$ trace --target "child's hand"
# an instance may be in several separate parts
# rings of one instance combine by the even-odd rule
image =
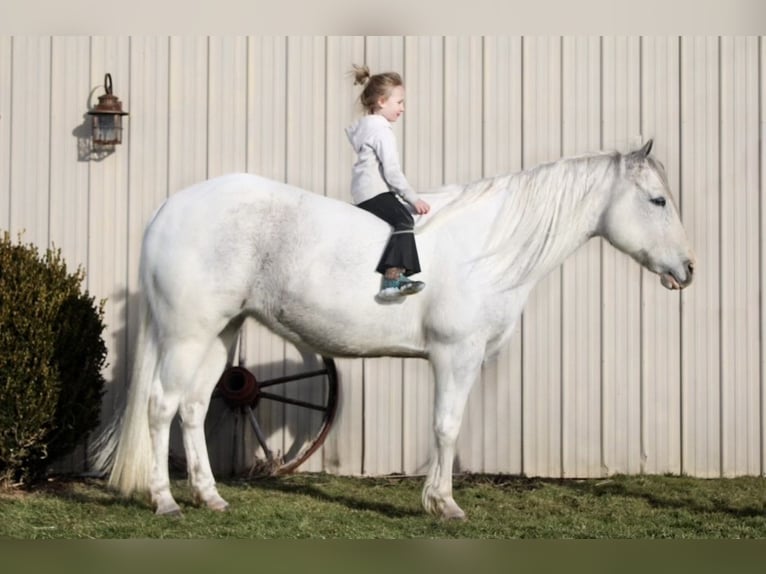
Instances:
[[[421,215],[426,214],[430,211],[430,205],[426,202],[422,200],[418,200],[415,204],[414,207],[416,212]]]

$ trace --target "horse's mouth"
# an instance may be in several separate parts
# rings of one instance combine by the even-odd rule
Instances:
[[[679,283],[671,273],[664,273],[660,275],[661,280],[661,284],[668,289],[673,290],[682,289]]]
[[[687,281],[682,281],[677,278],[673,272],[666,272],[660,274],[661,284],[666,288],[672,290],[679,290],[683,289],[688,286],[691,282],[690,276]]]

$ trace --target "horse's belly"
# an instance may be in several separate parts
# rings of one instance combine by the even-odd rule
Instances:
[[[346,294],[343,299],[335,298],[333,290],[328,289],[325,297],[305,296],[285,298],[280,307],[268,314],[253,313],[255,318],[275,332],[299,346],[308,347],[323,355],[349,357],[393,356],[422,357],[426,356],[421,324],[415,301],[409,302],[410,314],[399,310],[386,312],[364,302],[365,297],[373,299],[375,291]]]

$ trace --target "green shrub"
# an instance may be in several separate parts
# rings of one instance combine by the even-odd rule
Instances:
[[[102,371],[107,356],[103,338],[103,301],[96,305],[87,292],[80,292],[84,273],[81,267],[74,273],[69,273],[59,250],[48,249],[42,257],[35,246],[12,243],[6,231],[0,239],[0,485],[15,482],[29,483],[42,478],[50,461],[73,450],[86,433],[98,425],[104,382]]]

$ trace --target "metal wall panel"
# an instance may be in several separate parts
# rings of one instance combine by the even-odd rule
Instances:
[[[759,146],[758,119],[759,115],[757,45],[757,38],[722,38],[720,47],[721,67],[721,196],[720,211],[721,233],[721,278],[722,344],[721,359],[724,375],[721,381],[722,433],[722,473],[726,476],[761,472],[761,447],[758,435],[761,426],[759,403],[760,383],[759,310],[759,242],[755,239],[759,233]]]
[[[483,121],[483,45],[481,37],[447,37],[445,41],[444,94],[444,184],[467,183],[482,179]],[[484,391],[483,381],[479,380],[475,384],[468,398],[463,419],[463,428],[471,431],[461,432],[458,438],[456,452],[457,467],[462,469],[483,468],[483,461]]]
[[[104,318],[106,326],[121,326],[106,334],[105,341],[110,359],[104,373],[106,380],[125,381],[128,373],[126,356],[129,331],[126,327],[129,298],[128,279],[129,243],[140,244],[140,235],[135,239],[129,232],[129,217],[128,198],[130,154],[119,154],[88,162],[78,161],[85,171],[87,179],[79,179],[86,203],[84,207],[87,218],[83,226],[86,237],[85,246],[87,259],[81,260],[87,267],[87,286],[90,291],[105,299]],[[124,110],[130,111],[132,103],[130,89],[133,85],[130,72],[130,39],[126,37],[95,37],[90,40],[90,70],[86,52],[83,63],[87,75],[79,83],[72,85],[71,94],[80,94],[79,86],[90,85],[94,98],[105,93],[104,74],[111,73],[114,93],[122,100]],[[103,422],[109,420],[117,403],[116,387],[110,385],[104,398],[101,416]],[[78,120],[87,121],[82,100],[79,96],[72,103],[69,125]],[[126,127],[122,144],[130,149],[131,133],[129,116],[124,119]],[[78,129],[77,143],[82,153],[84,134],[89,133],[81,124]],[[66,157],[70,162],[73,151],[71,144],[61,146],[70,149]],[[68,197],[75,190],[70,186],[63,194]],[[69,141],[72,135],[66,130]],[[87,38],[81,42],[87,46]]]
[[[417,190],[428,190],[440,187],[444,182],[444,50],[444,39],[440,37],[407,37],[405,41],[403,77],[406,87],[403,142],[402,165],[410,184]],[[403,413],[402,417],[403,455],[403,472],[413,474],[426,472],[429,463],[430,449],[433,443],[432,418],[434,395],[432,371],[427,361],[408,359],[403,362]]]
[[[247,125],[246,116],[248,100],[247,37],[212,37],[208,39],[207,52],[208,75],[207,86],[207,167],[207,177],[211,178],[229,173],[245,172],[247,168]],[[241,412],[231,410],[221,400],[213,400],[207,422],[207,436],[216,442],[215,460],[210,460],[217,473],[223,475],[236,472],[246,467],[249,450],[244,447],[243,443],[248,435],[248,421]]]
[[[355,86],[351,73],[352,65],[364,62],[365,41],[363,37],[327,38],[327,78],[326,163],[326,196],[350,203],[351,169],[354,159],[349,142],[344,131],[359,115],[354,103],[360,92],[359,86]],[[361,474],[364,433],[363,421],[364,375],[363,361],[350,359],[336,359],[340,389],[338,410],[330,433],[325,442],[323,468],[328,472],[344,474]]]
[[[78,93],[77,86],[86,84],[89,80],[89,39],[81,37],[52,38],[50,60],[50,85],[63,87],[50,96],[50,165],[48,193],[48,224],[49,240],[61,251],[71,273],[80,264],[89,269],[88,262],[89,213],[88,162],[80,161],[77,138],[73,138],[72,125],[76,125],[82,118],[83,102],[82,95]],[[79,447],[58,463],[79,471],[84,470],[83,447]],[[98,274],[98,270],[91,270],[85,281],[86,287],[90,288],[91,278]]]
[[[563,476],[598,475],[601,471],[601,292],[601,241],[594,240],[587,243],[563,264],[561,280],[562,298],[562,426]],[[599,38],[563,38],[562,131],[562,150],[565,157],[601,149],[601,47]]]
[[[11,79],[12,69],[12,58],[13,40],[9,37],[0,37],[0,226],[6,231],[10,229],[11,222],[10,218],[11,214],[11,133],[12,83]]]
[[[642,270],[642,390],[643,446],[642,451],[643,471],[651,473],[680,472],[681,419],[680,414],[680,302],[678,294],[662,287],[657,276]],[[642,45],[642,139],[655,138],[654,153],[664,162],[670,187],[677,201],[681,200],[679,190],[679,131],[680,127],[679,90],[679,38],[643,38]]]
[[[365,474],[384,474],[403,471],[403,367],[404,360],[396,358],[364,359],[364,422],[365,442],[363,468]],[[404,65],[404,39],[397,37],[367,37],[365,47],[365,62],[369,67],[372,74],[393,70],[402,70]],[[408,152],[403,136],[404,121],[398,121],[393,126],[399,148],[400,157],[402,161]],[[372,267],[378,262],[371,262]]]
[[[602,304],[602,412],[603,474],[640,472],[641,467],[641,358],[640,347],[641,325],[641,269],[632,259],[608,245],[603,243],[601,288]],[[636,37],[604,37],[602,45],[603,78],[602,115],[602,149],[627,151],[637,146],[642,139],[640,125],[641,84],[640,79],[640,39]]]
[[[290,37],[287,43],[287,182],[319,194],[325,194],[325,156],[326,104],[326,39],[321,37]],[[318,424],[318,413],[312,411],[307,413],[305,409],[286,408],[286,435],[285,452],[289,451],[288,441],[300,441],[301,437],[308,437]],[[286,375],[306,370],[315,370],[318,366],[315,357],[302,355],[291,345],[286,346]],[[298,399],[314,403],[319,403],[318,385],[312,384],[313,380],[301,382],[295,395]],[[314,456],[305,463],[301,469],[319,471],[322,467],[322,456]]]
[[[113,155],[102,161],[103,169],[114,169],[113,164],[128,159],[127,176],[128,182],[126,211],[127,223],[127,252],[125,264],[126,282],[114,284],[112,292],[107,291],[101,294],[117,301],[124,299],[125,311],[121,319],[113,328],[123,328],[122,336],[126,339],[124,350],[113,359],[120,361],[123,378],[117,378],[110,386],[110,391],[116,386],[124,387],[130,376],[139,319],[139,281],[138,272],[143,231],[151,216],[171,192],[169,184],[170,112],[170,37],[131,37],[130,42],[130,67],[128,75],[114,75],[115,89],[130,79],[130,90],[114,92],[121,98],[127,98],[125,107],[130,114],[125,124],[126,149],[117,149]],[[116,408],[124,389],[113,389],[112,405]]]
[[[682,361],[683,471],[696,476],[721,476],[721,425],[720,298],[721,264],[719,215],[720,211],[719,166],[720,144],[719,140],[720,100],[719,39],[714,37],[682,38],[681,51],[682,62],[681,91],[682,135],[681,179],[683,200],[681,206],[682,218],[690,235],[696,238],[694,246],[699,263],[694,288],[682,294]]]
[[[536,287],[514,338],[486,364],[469,400],[458,445],[457,470],[571,477],[644,472],[682,472],[697,476],[763,474],[766,451],[762,286],[764,282],[763,209],[765,46],[762,38],[526,37],[224,37],[0,37],[0,226],[45,248],[51,241],[62,248],[70,267],[86,266],[88,289],[106,302],[109,387],[102,413],[105,419],[116,407],[128,381],[137,323],[137,274],[142,232],[152,213],[168,195],[205,178],[234,171],[249,171],[348,202],[353,153],[342,130],[360,114],[354,106],[359,90],[348,74],[352,63],[367,63],[372,71],[401,70],[407,90],[405,115],[394,126],[406,175],[418,191],[499,174],[598,149],[629,151],[652,136],[655,155],[663,162],[699,263],[695,285],[681,294],[663,289],[656,277],[602,241],[591,241]],[[380,359],[340,361],[341,410],[325,447],[301,469],[350,474],[425,473],[432,437],[433,376],[425,360]],[[207,423],[211,457],[218,476],[249,469],[257,447],[246,420],[214,400]],[[242,360],[261,380],[307,369],[316,361],[250,321],[232,361]],[[129,111],[123,145],[102,157],[89,156],[87,110],[101,92],[105,72],[113,75],[114,90]],[[258,407],[271,447],[285,452],[311,431],[314,416],[273,404]],[[60,464],[81,471],[84,448]],[[308,384],[296,391],[302,399],[316,398],[317,388]],[[181,449],[175,428],[172,448]]]
[[[248,37],[247,142],[247,171],[279,181],[286,181],[287,69],[287,38],[282,36],[272,37]],[[244,337],[234,362],[241,362],[254,373],[258,380],[266,380],[285,375],[285,341],[254,321],[247,321],[243,327]],[[264,401],[257,409],[258,419],[264,432],[269,438],[269,447],[284,453],[284,440],[285,410],[282,404]],[[249,428],[242,428],[241,456],[246,464],[257,449],[257,441]],[[282,388],[275,389],[275,393],[284,393]]]
[[[523,70],[521,37],[489,37],[484,39],[484,95],[482,172],[487,177],[520,171],[522,162],[522,86]],[[486,472],[522,473],[523,433],[521,347],[520,327],[498,355],[486,361],[482,371],[484,411],[484,419],[481,439],[484,443],[484,458],[482,470]]]
[[[562,337],[561,310],[561,268],[541,281],[533,291],[526,306],[521,327],[522,336],[524,445],[524,472],[530,475],[562,476],[563,451],[561,447],[562,377],[561,351]],[[557,37],[524,37],[523,112],[523,168],[560,159],[562,150],[561,130],[562,102],[562,39]]]
[[[23,230],[23,243],[32,242],[43,248],[49,245],[50,179],[51,98],[53,89],[51,85],[51,39],[43,37],[15,37],[13,41],[11,69],[11,98],[13,109],[8,120],[12,137],[10,148],[10,185],[11,191],[10,214],[10,229],[12,236]]]
[[[766,41],[762,38],[758,38],[760,49],[759,57],[760,87],[760,147],[761,155],[759,159],[759,169],[760,187],[759,191],[760,205],[760,226],[766,221],[766,177],[766,146],[762,144],[766,139]],[[760,367],[760,410],[759,414],[760,422],[760,475],[766,475],[766,384],[764,380],[766,349],[763,335],[766,331],[766,315],[761,305],[760,310],[760,330],[759,345]],[[764,242],[766,235],[759,228],[760,266],[760,285],[761,291],[766,283],[766,246]]]

